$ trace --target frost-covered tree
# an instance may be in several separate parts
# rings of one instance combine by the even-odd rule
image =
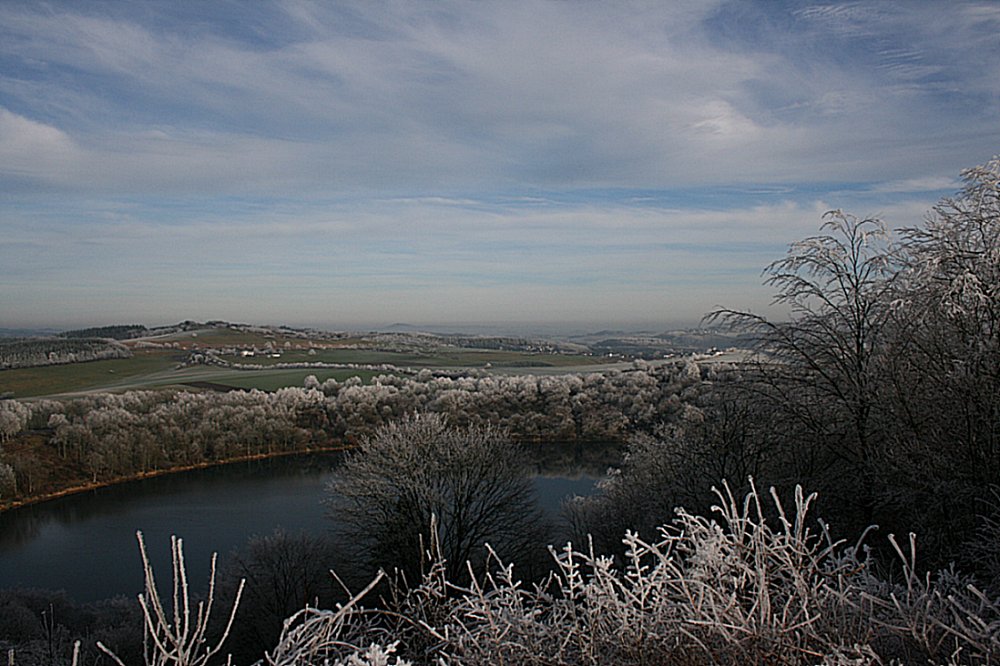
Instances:
[[[16,476],[13,467],[5,463],[0,463],[0,500],[6,499],[15,495],[17,491]]]
[[[909,375],[922,374],[919,390],[942,407],[936,417],[948,422],[947,428],[974,464],[993,478],[1000,469],[1000,313],[1000,157],[962,173],[966,185],[957,196],[945,199],[932,210],[923,226],[903,230],[902,254],[906,263],[905,288],[898,290],[900,309],[906,308]],[[906,391],[903,397],[912,397],[913,391]]]
[[[875,359],[890,312],[885,298],[894,271],[887,233],[881,220],[858,218],[838,210],[824,215],[823,233],[792,244],[786,257],[768,266],[766,284],[775,288],[775,302],[788,308],[789,319],[778,322],[750,312],[720,309],[710,317],[756,334],[766,371],[760,375],[777,400],[788,406],[790,415],[825,438],[833,436],[837,454],[856,469],[872,457],[875,422],[877,374]],[[835,409],[837,418],[825,416]]]
[[[522,449],[514,444],[507,432],[494,426],[452,427],[440,414],[420,414],[387,424],[362,441],[339,468],[329,487],[332,516],[342,525],[363,558],[376,567],[399,567],[411,582],[419,580],[423,553],[432,546],[431,527],[433,522],[437,531],[434,537],[447,563],[449,574],[458,580],[466,577],[466,562],[481,563],[484,555],[483,544],[489,542],[507,556],[522,559],[529,549],[538,545],[540,517]]]
[[[877,475],[884,450],[884,420],[880,418],[880,359],[891,316],[889,293],[897,269],[886,228],[879,219],[859,218],[838,210],[826,213],[820,234],[792,244],[786,256],[767,267],[765,283],[775,289],[774,302],[788,309],[788,319],[776,320],[751,312],[723,309],[708,316],[751,334],[757,339],[758,360],[749,381],[744,383],[744,400],[762,403],[781,416],[773,435],[787,450],[785,471],[788,477],[770,480],[791,484],[805,479],[824,490],[821,495],[855,513],[858,528],[870,523],[880,502]]]
[[[893,339],[885,351],[886,376],[883,386],[884,403],[893,410],[892,456],[885,461],[903,486],[897,510],[922,521],[933,522],[942,542],[953,546],[973,527],[973,500],[989,485],[1000,483],[1000,157],[986,163],[963,172],[964,188],[953,197],[943,199],[919,226],[902,229],[899,253],[902,269],[893,288]]]
[[[26,427],[31,416],[31,408],[27,405],[14,400],[2,400],[0,403],[0,444],[6,443],[12,437],[20,432]]]

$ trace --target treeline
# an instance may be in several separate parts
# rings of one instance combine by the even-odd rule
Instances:
[[[107,338],[119,340],[131,339],[141,337],[148,334],[148,329],[142,325],[133,324],[131,325],[114,325],[72,330],[63,332],[57,335],[63,338]]]
[[[222,393],[143,391],[87,396],[64,401],[8,402],[21,406],[16,424],[11,416],[10,435],[27,426],[46,431],[44,450],[22,447],[0,451],[0,464],[12,470],[14,481],[0,498],[22,498],[53,490],[58,466],[78,470],[92,483],[172,468],[239,457],[292,451],[347,442],[371,433],[379,426],[409,414],[427,412],[443,414],[455,425],[492,424],[508,428],[516,439],[526,442],[624,441],[631,432],[656,430],[661,424],[700,418],[694,402],[707,385],[701,381],[702,370],[693,362],[654,366],[639,362],[630,370],[599,374],[548,376],[442,376],[428,370],[411,377],[381,375],[366,385],[358,378],[320,382],[309,376],[304,388],[289,388],[270,393],[253,390]]]
[[[111,339],[87,337],[69,339],[59,338],[0,338],[0,370],[122,358],[129,358],[132,354],[124,345]]]
[[[637,361],[630,371],[549,376],[543,375],[503,375],[453,376],[422,370],[413,377],[379,376],[368,387],[355,377],[342,382],[332,379],[322,383],[307,379],[306,386],[321,391],[326,398],[329,431],[340,435],[369,433],[372,427],[410,413],[427,411],[444,414],[456,426],[490,423],[508,428],[516,439],[523,441],[586,441],[605,440],[622,441],[632,432],[654,429],[661,424],[673,421],[694,408],[690,404],[701,389],[701,368],[694,362],[677,362],[655,366]]]

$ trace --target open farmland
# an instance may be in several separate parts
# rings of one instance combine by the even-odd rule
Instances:
[[[259,371],[238,371],[230,370],[222,371],[208,379],[194,380],[210,384],[237,389],[257,389],[265,391],[272,391],[287,387],[302,387],[306,377],[310,375],[315,376],[321,383],[331,378],[342,382],[351,377],[358,377],[365,383],[370,383],[371,379],[379,373],[373,371],[363,370],[300,369],[294,370],[271,369]]]
[[[0,393],[5,394],[9,393],[18,398],[86,391],[105,390],[133,387],[147,378],[159,376],[182,363],[184,356],[181,352],[155,351],[137,351],[132,358],[105,360],[0,371]]]
[[[267,366],[292,363],[383,364],[390,364],[402,367],[438,368],[509,367],[555,367],[578,366],[584,361],[593,362],[593,358],[578,355],[534,353],[515,351],[462,349],[458,350],[442,349],[423,352],[404,352],[337,348],[320,350],[312,354],[299,350],[284,352],[275,357],[264,355],[249,358],[237,355],[220,355],[221,360],[233,363]]]
[[[0,371],[0,393],[17,398],[33,398],[68,394],[162,388],[178,388],[184,390],[223,389],[247,389],[274,390],[290,386],[302,386],[306,376],[315,375],[321,382],[331,378],[343,381],[353,376],[366,382],[397,367],[406,371],[428,369],[453,371],[463,369],[509,373],[557,373],[575,370],[608,368],[612,358],[591,356],[585,347],[578,345],[562,348],[559,343],[519,340],[483,339],[483,344],[492,348],[476,348],[477,339],[415,334],[344,334],[223,324],[163,332],[154,331],[147,337],[124,342],[134,353],[132,358]]]

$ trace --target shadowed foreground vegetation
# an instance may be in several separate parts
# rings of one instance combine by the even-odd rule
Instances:
[[[260,662],[270,666],[428,664],[802,664],[991,664],[1000,653],[1000,606],[970,580],[949,571],[923,576],[916,567],[916,538],[891,542],[896,553],[897,575],[881,575],[860,545],[834,540],[821,521],[813,522],[808,512],[813,499],[797,488],[787,509],[773,489],[769,497],[753,489],[744,499],[735,498],[724,485],[711,519],[683,511],[650,542],[627,532],[622,563],[569,544],[552,552],[552,573],[532,584],[523,583],[513,565],[501,561],[490,548],[486,571],[459,584],[449,577],[436,540],[432,540],[423,578],[412,586],[381,572],[364,589],[330,611],[308,606],[286,619],[277,643]],[[172,603],[160,597],[143,548],[147,584],[139,600],[146,634],[144,664],[219,664],[243,598],[241,582],[229,607],[212,606],[212,596],[194,606],[185,577],[181,542],[175,540]],[[124,663],[101,640],[85,662],[66,645],[57,659],[42,662],[29,650],[16,663],[97,663],[100,654],[118,664]]]

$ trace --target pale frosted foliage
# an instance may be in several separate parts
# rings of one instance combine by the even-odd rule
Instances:
[[[777,504],[780,520],[773,530],[764,519],[756,492],[740,503],[722,492],[717,521],[681,512],[674,527],[661,529],[661,539],[649,544],[633,533],[625,536],[626,555],[620,569],[611,559],[567,546],[557,555],[558,571],[544,588],[518,594],[509,568],[468,590],[452,629],[458,662],[489,663],[491,654],[505,651],[522,663],[808,663],[824,658],[863,658],[868,649],[843,640],[857,637],[857,625],[842,633],[850,618],[826,615],[846,600],[839,579],[862,564],[853,560],[847,567],[832,557],[836,546],[825,533],[814,535],[802,524],[810,501],[798,493],[795,514],[790,522]]]
[[[14,400],[2,400],[0,403],[0,443],[6,442],[11,437],[22,431],[27,425],[31,415],[31,410],[29,406]]]
[[[555,553],[556,571],[539,585],[526,585],[516,577],[513,567],[492,556],[492,571],[461,587],[445,579],[442,562],[432,567],[422,583],[384,610],[381,623],[360,611],[331,613],[323,623],[323,658],[340,639],[347,645],[390,644],[399,639],[403,655],[428,663],[459,664],[643,664],[656,663],[709,664],[728,663],[751,664],[992,663],[1000,648],[1000,607],[971,584],[946,573],[933,577],[916,575],[914,547],[899,550],[903,576],[897,584],[876,577],[857,549],[832,540],[822,522],[815,532],[806,525],[811,497],[797,489],[792,512],[787,512],[772,490],[769,503],[754,490],[740,502],[723,486],[713,520],[680,511],[674,524],[661,530],[660,539],[649,543],[630,533],[624,540],[628,552],[621,562],[569,545]],[[271,663],[324,663],[307,657],[301,634],[307,622],[295,639],[301,661]],[[341,658],[357,654],[357,647],[348,647]]]
[[[915,537],[902,546],[893,538],[901,574],[891,582],[878,576],[858,549],[833,540],[821,521],[815,531],[806,524],[813,496],[796,489],[793,509],[788,512],[773,489],[769,498],[758,493],[751,482],[751,492],[739,501],[725,485],[718,491],[713,519],[680,510],[675,521],[650,543],[630,533],[625,536],[626,554],[621,562],[569,544],[554,554],[556,570],[540,583],[528,586],[490,548],[490,571],[461,587],[448,580],[437,542],[431,542],[431,564],[420,586],[392,589],[384,608],[366,609],[360,604],[385,578],[381,572],[364,590],[333,610],[306,608],[287,619],[278,645],[260,662],[265,666],[406,666],[412,663],[581,665],[586,664],[820,664],[837,665],[886,664],[992,664],[1000,657],[1000,606],[971,582],[947,571],[934,576],[917,574]],[[163,610],[143,548],[147,593],[140,598],[147,625],[147,666],[200,666],[219,650],[222,640],[211,648],[204,631],[214,591],[191,618],[182,549],[174,540],[174,615]]]
[[[335,666],[409,666],[410,662],[393,656],[398,642],[389,640],[384,628],[378,628],[372,623],[376,616],[359,605],[360,600],[379,584],[385,574],[379,573],[364,590],[333,610],[325,610],[307,607],[287,619],[277,646],[266,655],[262,663],[268,666],[306,666],[312,664],[319,664]],[[351,637],[357,637],[358,641],[352,643]]]
[[[903,230],[911,267],[917,279],[932,287],[945,311],[953,317],[967,317],[995,322],[997,304],[1000,299],[1000,157],[995,157],[986,164],[962,171],[965,186],[957,197],[946,199],[936,206],[923,227]]]
[[[387,646],[383,646],[374,644],[370,646],[361,654],[352,654],[345,660],[339,659],[333,663],[333,666],[411,666],[411,662],[392,656],[395,651],[396,644],[394,643]]]
[[[119,394],[96,394],[47,405],[42,410],[33,402],[39,424],[48,423],[53,430],[51,440],[62,458],[72,460],[98,480],[214,460],[301,449],[317,437],[323,442],[368,437],[381,427],[415,413],[436,412],[456,426],[503,427],[519,441],[620,440],[629,429],[649,428],[673,418],[681,406],[676,394],[699,381],[682,375],[682,365],[668,364],[619,372],[558,376],[439,376],[428,371],[413,377],[382,375],[366,386],[358,376],[345,381],[307,382],[306,388],[286,388],[275,392],[245,391],[202,393],[155,391],[132,391]],[[20,404],[0,400],[0,441],[24,422],[8,414]]]
[[[15,471],[9,464],[0,462],[0,499],[6,499],[16,494],[17,487]]]

